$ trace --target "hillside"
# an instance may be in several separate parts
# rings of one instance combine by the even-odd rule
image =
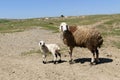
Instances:
[[[42,18],[26,19],[0,19],[0,32],[3,33],[16,32],[20,32],[25,30],[34,28],[38,27],[42,27],[41,26],[46,29],[53,30],[54,32],[58,32],[58,27],[61,22],[66,22],[70,25],[87,26],[91,27],[95,27],[99,29],[105,38],[106,37],[111,37],[111,36],[116,38],[116,40],[111,39],[110,43],[112,42],[116,47],[120,48],[120,35],[119,37],[120,33],[120,14],[116,14],[112,15],[97,15],[81,16],[72,16],[61,18],[63,17],[58,17]]]
[[[118,35],[120,34],[119,31],[120,33],[119,27],[120,29],[119,24],[120,26],[120,14],[116,14],[114,15],[98,15],[82,16],[75,16],[67,17],[61,18],[63,17],[58,17],[42,18],[26,19],[0,19],[0,32],[9,32],[24,31],[22,30],[33,28],[42,26],[42,27],[53,30],[57,30],[60,23],[62,22],[66,22],[70,25],[80,25],[78,26],[85,25],[91,25],[97,23],[102,22],[104,23],[102,23],[98,25],[96,25],[96,27],[101,29],[106,34],[104,31],[104,29],[109,30],[107,31],[111,30],[112,32],[109,33],[112,34],[116,33]],[[104,20],[105,22],[103,22]]]

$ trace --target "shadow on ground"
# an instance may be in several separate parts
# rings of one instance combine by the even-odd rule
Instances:
[[[91,62],[91,58],[77,58],[79,59],[75,59],[74,62],[76,63],[80,63]],[[107,58],[99,58],[100,62],[97,64],[101,64],[113,62],[113,59]]]
[[[58,64],[63,63],[68,61],[62,60],[59,62],[56,63]],[[52,63],[54,64],[54,61],[48,61],[47,64]]]

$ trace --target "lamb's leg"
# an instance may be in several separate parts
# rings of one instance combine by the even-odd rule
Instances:
[[[45,54],[41,57],[43,57],[43,63],[46,64],[46,55]]]
[[[58,50],[57,52],[56,50],[58,57],[59,55],[59,59],[58,61],[60,64],[61,60],[61,55]]]
[[[52,56],[54,56],[54,64],[56,64],[57,60],[57,54],[56,53]]]
[[[69,50],[70,59],[69,61],[70,65],[73,61],[72,56],[73,47],[70,47]]]

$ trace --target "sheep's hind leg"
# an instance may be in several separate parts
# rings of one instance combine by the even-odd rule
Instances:
[[[99,52],[97,48],[96,51],[96,63],[99,63],[100,62],[99,57]]]
[[[96,51],[92,50],[91,51],[93,55],[91,59],[91,65],[94,65],[95,63],[95,52]]]

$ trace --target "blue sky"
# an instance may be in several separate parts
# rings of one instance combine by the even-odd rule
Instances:
[[[115,14],[120,13],[120,0],[0,0],[0,18],[31,18],[48,17],[54,17],[62,15],[62,14],[66,16],[71,16],[86,15],[103,14]]]

